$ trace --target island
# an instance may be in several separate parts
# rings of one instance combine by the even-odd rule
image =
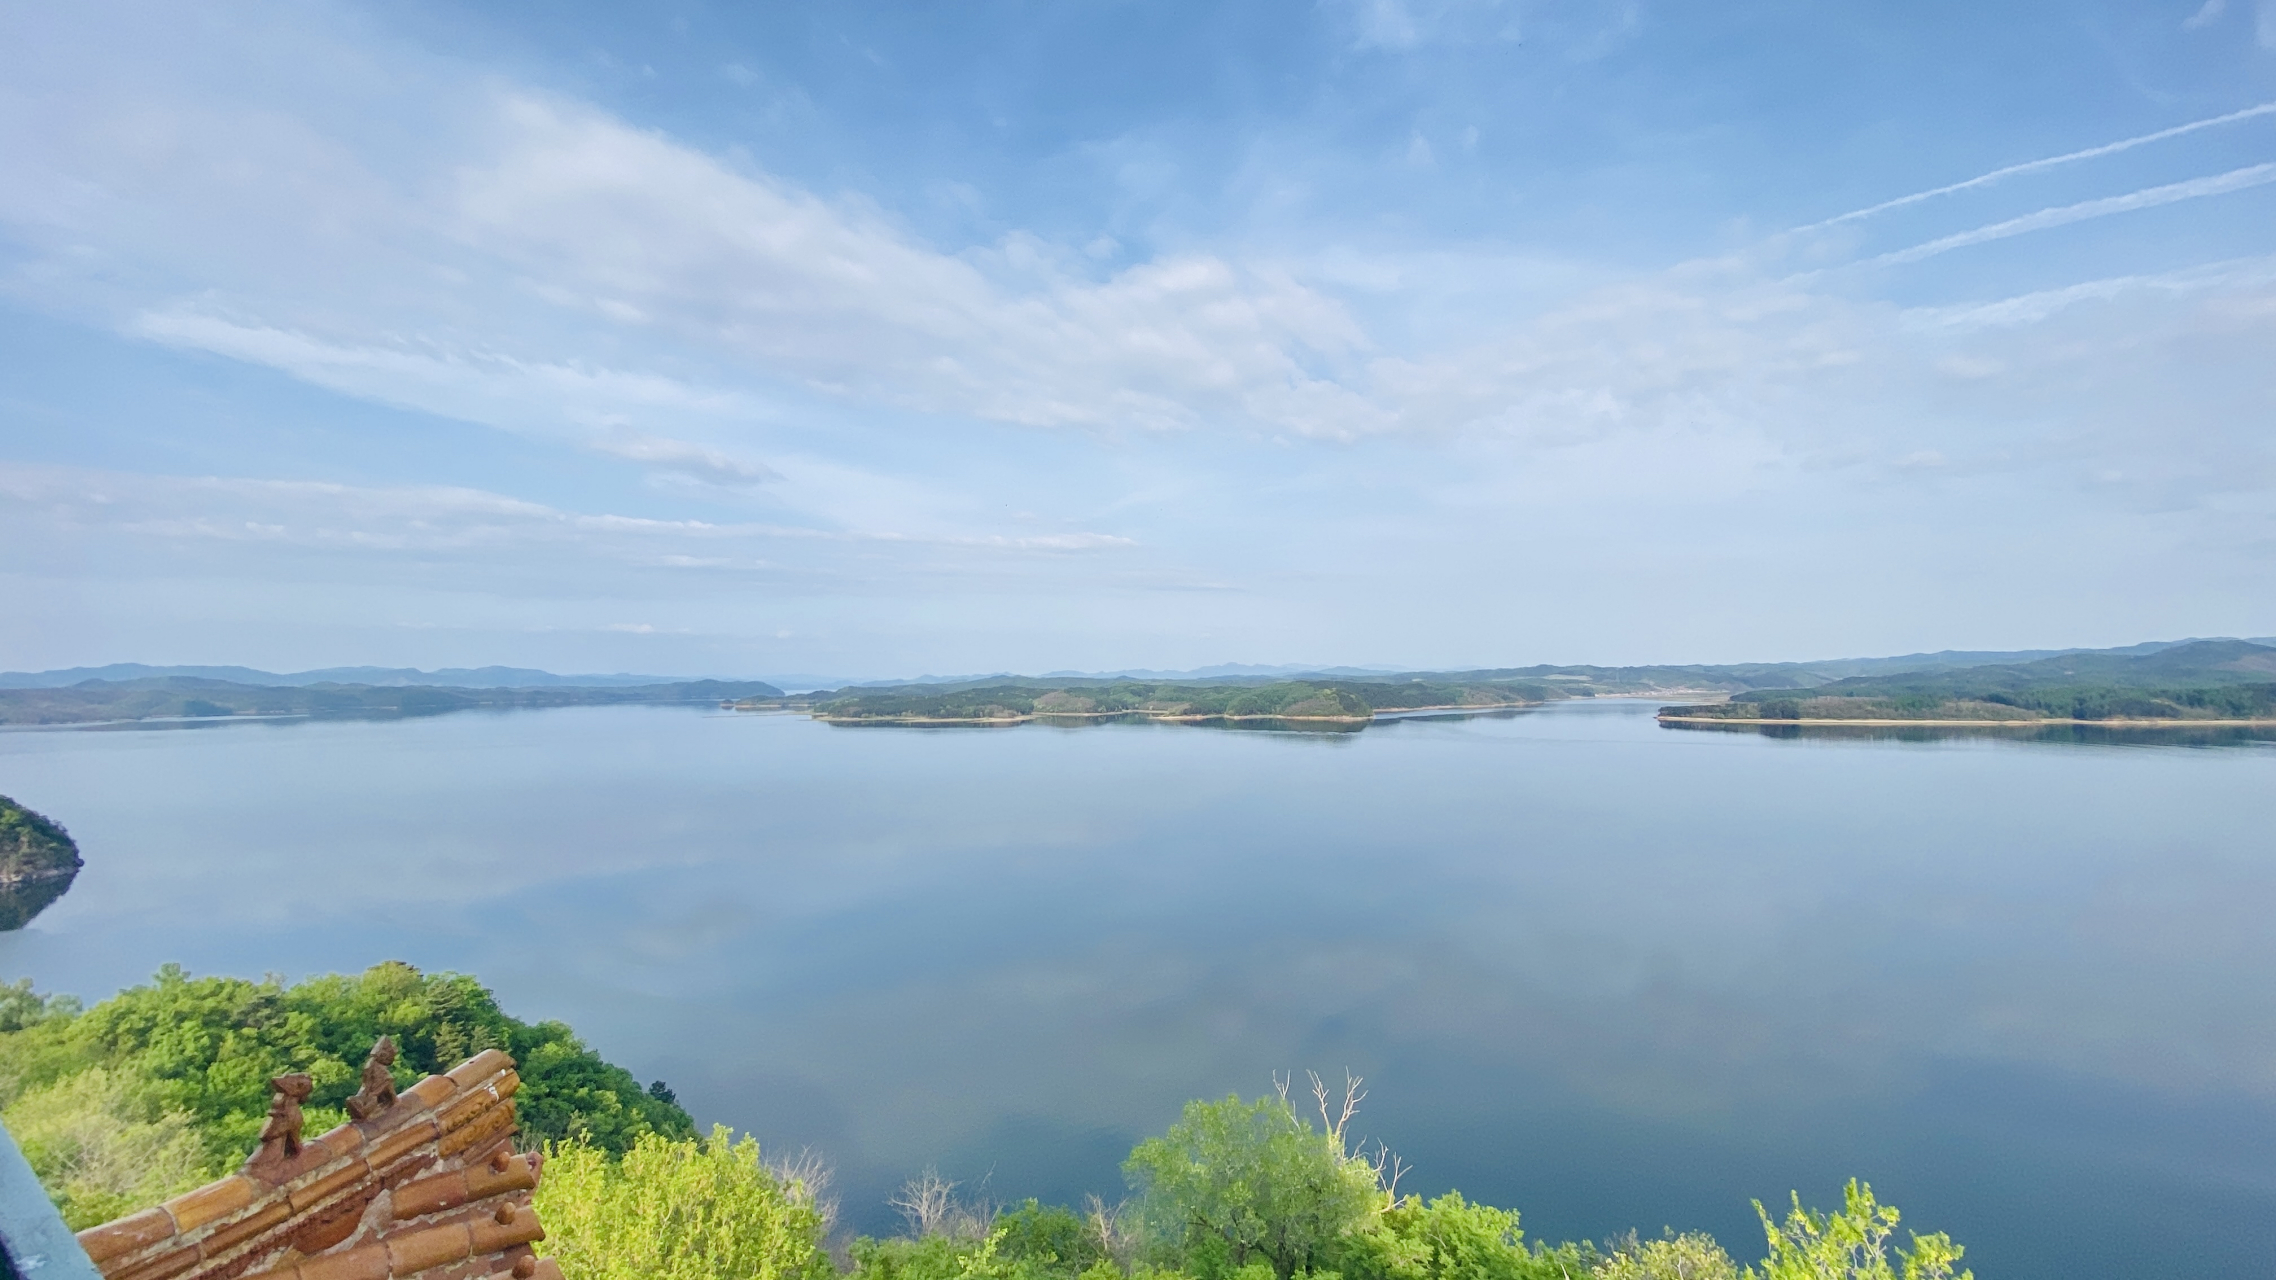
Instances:
[[[1526,681],[1491,682],[1298,680],[1263,682],[1154,682],[1134,680],[1085,678],[1061,680],[1002,680],[955,685],[911,685],[826,691],[799,700],[745,699],[734,704],[742,710],[802,709],[817,720],[832,724],[985,725],[1050,720],[1074,722],[1131,719],[1180,722],[1274,722],[1292,725],[1350,726],[1367,724],[1380,715],[1431,712],[1477,712],[1528,707],[1565,695],[1545,683]]]
[[[1657,715],[1664,724],[1772,724],[2010,726],[2065,724],[2176,726],[2276,724],[2276,647],[2243,640],[2207,640],[2178,645],[2147,654],[2077,653],[2037,660],[1934,671],[1848,677],[1804,688],[1752,689],[1732,694],[1722,702],[1663,706]]]
[[[18,930],[67,891],[83,864],[75,844],[63,826],[5,796],[0,796],[0,931]]]
[[[307,685],[259,685],[201,677],[166,676],[116,680],[92,679],[61,687],[0,689],[0,725],[55,725],[158,720],[211,720],[238,717],[386,717],[432,715],[461,710],[633,704],[685,704],[717,706],[740,699],[779,697],[783,691],[765,682],[701,680],[609,687],[565,686],[479,688],[424,685],[384,685],[326,682]]]

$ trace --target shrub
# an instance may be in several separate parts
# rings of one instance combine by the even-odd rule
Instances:
[[[640,1134],[620,1160],[581,1138],[550,1144],[535,1204],[548,1232],[540,1251],[554,1258],[569,1280],[826,1280],[835,1273],[821,1244],[827,1216],[807,1182],[780,1177],[762,1165],[757,1140],[747,1136],[737,1142],[725,1126],[715,1126],[708,1139],[675,1139],[652,1133]]]

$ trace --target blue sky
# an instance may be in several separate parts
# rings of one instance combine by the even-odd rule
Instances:
[[[1437,666],[1773,658],[2276,633],[2276,0],[2114,4],[1496,3],[765,5],[0,4],[0,667],[116,662],[549,666],[555,669],[861,675],[1282,661]]]

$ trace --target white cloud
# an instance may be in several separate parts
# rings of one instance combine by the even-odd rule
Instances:
[[[1909,194],[1850,211],[1795,229],[1795,235],[1864,219],[1899,208],[1990,185],[2006,179],[2118,154],[2135,148],[2276,113],[2276,103],[2265,103],[2227,113],[2087,148],[2001,167],[1965,180]],[[2198,25],[2219,14],[2225,0],[2209,0],[2205,7],[2185,25]]]
[[[627,431],[595,437],[587,446],[599,452],[630,460],[661,470],[676,473],[706,484],[728,487],[746,487],[782,478],[765,464],[741,460],[721,451],[685,441]]]
[[[1871,259],[1873,264],[1896,265],[1916,262],[1956,249],[2111,215],[2244,190],[2276,182],[2276,162],[2247,166],[2220,174],[2157,186],[2119,195],[2050,208],[1946,236]]]
[[[747,547],[752,557],[763,544],[807,542],[1011,552],[1067,552],[1108,550],[1138,545],[1127,536],[1087,531],[1018,535],[883,528],[827,528],[755,522],[722,522],[575,512],[477,489],[446,486],[362,486],[318,481],[166,476],[0,462],[0,516],[24,528],[193,542],[260,543],[319,550],[421,555],[500,552],[548,546],[599,562],[690,567],[738,563],[725,548]]]
[[[2205,27],[2218,20],[2226,11],[2226,0],[2205,0],[2204,4],[2182,23],[2183,30],[2196,30]]]

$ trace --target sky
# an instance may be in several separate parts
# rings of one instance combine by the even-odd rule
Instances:
[[[0,2],[0,669],[114,662],[541,666],[557,670],[849,677],[1280,662],[1446,668],[1561,662],[1745,661],[2276,633],[2276,0],[1664,4],[1649,0],[975,1],[967,4]]]

